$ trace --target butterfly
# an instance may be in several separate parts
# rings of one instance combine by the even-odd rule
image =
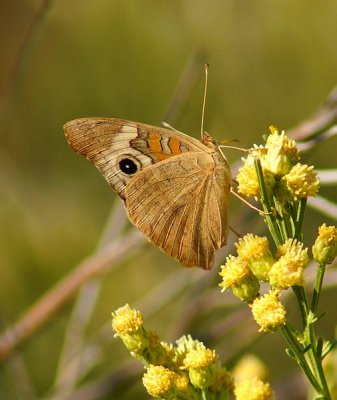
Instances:
[[[162,128],[122,119],[93,117],[72,120],[64,125],[65,135],[71,148],[88,159],[97,167],[114,190],[123,201],[130,221],[145,235],[148,240],[181,263],[184,267],[200,267],[204,269],[212,269],[216,251],[226,244],[228,231],[227,219],[229,194],[232,183],[231,173],[228,162],[220,151],[216,140],[204,132],[200,141],[173,129]]]

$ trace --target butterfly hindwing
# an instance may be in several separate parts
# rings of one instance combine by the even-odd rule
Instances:
[[[227,189],[221,186],[221,182],[217,181],[215,173],[215,161],[211,154],[196,152],[189,152],[153,165],[137,174],[129,183],[125,191],[126,198],[125,203],[131,222],[141,230],[150,241],[170,255],[174,257],[183,265],[187,267],[198,266],[208,270],[213,267],[215,251],[226,243],[227,233]]]

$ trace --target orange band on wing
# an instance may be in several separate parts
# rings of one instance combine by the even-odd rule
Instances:
[[[179,140],[173,137],[171,137],[168,142],[168,145],[172,152],[172,155],[177,155],[182,153],[180,146],[180,144],[181,144]]]
[[[170,156],[170,155],[163,153],[163,149],[161,143],[161,137],[158,133],[154,132],[149,133],[148,144],[150,150],[156,157],[159,161],[164,160]]]

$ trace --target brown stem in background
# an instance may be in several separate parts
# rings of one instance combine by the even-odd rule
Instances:
[[[313,115],[293,128],[287,129],[287,135],[293,138],[298,141],[306,141],[310,139],[316,142],[321,141],[320,135],[337,123],[337,88],[332,90],[332,91],[324,102]]]
[[[5,331],[0,337],[0,361],[8,357],[13,351],[19,345],[36,331],[60,309],[63,305],[67,303],[83,284],[98,275],[107,270],[109,266],[114,263],[114,267],[125,257],[129,255],[139,248],[139,244],[143,243],[143,238],[139,232],[133,230],[130,234],[126,235],[123,239],[107,246],[98,253],[89,258],[82,263],[60,282],[43,296],[25,312],[19,320]]]

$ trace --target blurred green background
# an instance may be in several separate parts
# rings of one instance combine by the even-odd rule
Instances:
[[[49,1],[43,16],[38,14],[45,3],[31,0],[2,0],[0,17],[0,88],[2,92],[0,114],[0,200],[0,313],[2,329],[15,321],[20,314],[95,249],[109,215],[112,204],[119,201],[94,167],[70,150],[64,137],[62,126],[68,120],[84,116],[115,116],[160,126],[174,95],[185,72],[193,62],[186,79],[195,74],[193,82],[182,91],[184,98],[169,123],[195,137],[199,136],[204,78],[203,63],[210,63],[208,95],[204,128],[218,139],[237,139],[246,148],[258,142],[271,124],[287,129],[294,126],[311,114],[337,83],[337,1],[212,0],[208,1],[174,0],[143,0]],[[17,386],[18,367],[12,359],[0,368],[0,399],[41,398],[50,392],[72,307],[69,303],[19,350],[20,368],[25,370],[26,387]],[[93,317],[86,331],[88,336],[110,318],[110,312],[128,302],[132,304],[173,272],[179,272],[181,267],[152,246],[145,246],[113,272],[105,275]],[[157,329],[163,340],[173,340],[174,325],[182,313],[182,299],[167,304],[147,322],[147,327]],[[275,335],[260,341],[254,350],[263,356],[272,348],[278,363],[272,363],[272,378],[279,382],[289,377],[293,370],[282,349],[282,341]],[[83,382],[110,375],[128,355],[118,342],[84,378]],[[336,167],[337,138],[333,138],[319,146],[304,160],[319,169]],[[135,389],[125,388],[118,394],[103,393],[96,398],[148,398],[136,378]],[[323,221],[332,222],[316,212],[309,212],[306,224],[308,244],[313,240],[318,225]],[[230,225],[244,234],[245,228],[236,224],[244,207],[233,198]],[[186,280],[201,277],[204,272],[193,270],[181,272]],[[322,188],[322,194],[336,200],[336,187]],[[328,336],[334,333],[328,318],[323,324]],[[242,155],[232,151],[227,153],[231,163]],[[221,358],[226,359],[226,344],[222,343]],[[207,331],[204,320],[194,323]],[[215,270],[213,287],[218,283]]]

